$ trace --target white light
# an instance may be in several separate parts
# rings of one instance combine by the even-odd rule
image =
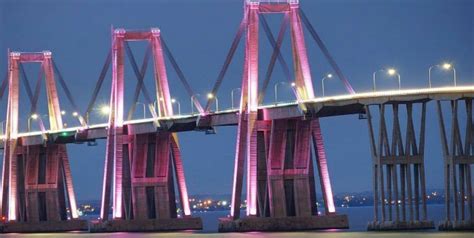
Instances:
[[[327,74],[327,78],[332,78],[334,76],[331,74]]]
[[[208,93],[207,96],[208,99],[210,99],[214,98],[214,95],[212,93]]]
[[[171,103],[176,103],[176,99],[172,98],[171,101]]]
[[[79,115],[78,112],[74,112],[73,111],[72,116],[77,117]]]
[[[61,113],[61,115],[65,115],[66,113],[67,112],[63,110],[59,113]]]
[[[110,107],[106,105],[105,105],[101,107],[100,110],[102,114],[106,115],[110,113]]]
[[[39,115],[37,114],[33,114],[32,113],[31,118],[35,120],[39,118]]]
[[[452,67],[452,65],[448,63],[444,63],[442,66],[443,69],[448,70]]]
[[[387,70],[387,73],[392,76],[396,74],[397,72],[395,69],[391,68]]]
[[[291,84],[291,87],[295,87],[296,85],[295,81],[294,83],[293,81]]]

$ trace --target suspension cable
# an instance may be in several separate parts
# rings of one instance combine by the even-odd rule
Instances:
[[[140,91],[144,91],[144,78],[148,65],[151,53],[151,44],[148,44],[147,50],[146,50],[142,66],[139,72],[138,71],[139,75],[137,75],[137,84],[135,90],[131,107],[128,113],[127,120],[131,120],[134,112],[135,112],[136,108],[136,104],[137,104],[140,93]],[[125,41],[125,46],[126,52],[129,57],[130,60],[135,62],[131,64],[133,65],[136,64],[132,51],[128,43],[128,42]],[[150,101],[152,100],[148,94],[148,98],[146,98],[149,104],[154,103]]]
[[[225,75],[232,60],[236,50],[241,40],[242,36],[245,31],[245,30],[247,23],[247,17],[244,17],[241,22],[238,29],[237,33],[234,38],[223,65],[220,71],[216,81],[211,92],[215,96],[220,87],[223,81]],[[210,108],[213,101],[212,99],[208,99],[205,109],[206,113]],[[245,16],[247,15],[246,13]]]
[[[259,93],[259,98],[258,102],[261,104],[264,98],[266,90],[270,81],[277,58],[283,69],[284,74],[286,78],[289,83],[292,81],[288,65],[284,59],[281,54],[281,50],[280,50],[285,34],[285,32],[289,23],[289,18],[288,14],[285,14],[278,36],[277,41],[275,40],[268,23],[266,20],[265,16],[262,16],[262,20],[261,22],[264,30],[269,41],[273,47],[273,51],[270,62],[267,69],[264,82],[263,83],[262,88]]]
[[[90,122],[89,121],[89,116],[97,99],[99,93],[103,83],[108,70],[110,67],[112,56],[112,52],[113,51],[109,50],[107,57],[103,66],[100,74],[95,87],[90,101],[87,107],[87,109],[85,113],[86,119],[86,123]]]
[[[302,20],[306,27],[309,31],[312,37],[319,47],[323,53],[333,69],[343,83],[346,89],[350,94],[354,94],[355,92],[353,88],[347,79],[342,72],[342,71],[339,67],[336,62],[331,55],[329,51],[320,37],[310,22],[305,14],[301,8],[299,11]]]
[[[193,97],[194,93],[191,87],[185,77],[182,71],[176,61],[174,57],[164,40],[162,36],[161,38],[161,42],[163,46],[165,53],[167,56],[174,69],[178,76],[178,77],[185,88],[185,89],[190,97]],[[194,99],[194,104],[200,113],[203,113],[204,111],[199,101],[195,100]]]

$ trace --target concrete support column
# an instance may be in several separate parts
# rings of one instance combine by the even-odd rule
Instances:
[[[20,144],[15,147],[14,156],[10,158],[16,161],[16,177],[17,181],[16,204],[16,222],[5,223],[2,232],[30,232],[53,231],[83,230],[87,229],[87,223],[77,219],[76,202],[70,174],[69,163],[66,150],[66,145],[23,145]],[[10,202],[8,199],[5,204],[8,208]]]
[[[472,180],[471,176],[472,170],[471,166],[474,164],[474,143],[473,108],[473,98],[457,99],[449,101],[449,110],[443,111],[442,101],[437,100],[437,110],[440,132],[441,142],[441,146],[443,150],[445,189],[445,204],[446,214],[445,221],[439,225],[439,230],[474,230],[474,215],[472,195]],[[459,116],[464,114],[459,113],[463,103],[464,105],[466,120],[463,133],[461,129],[463,125],[460,125]],[[450,119],[449,127],[445,121],[444,116],[447,112]],[[449,131],[449,138],[447,131]]]
[[[422,102],[418,103],[421,107],[419,130],[418,137],[416,136],[413,115],[413,106],[418,104],[410,102],[408,103],[400,103],[394,102],[390,104],[382,104],[378,105],[378,128],[373,125],[373,116],[370,106],[366,106],[366,111],[368,118],[369,137],[370,141],[372,158],[374,203],[374,221],[368,224],[368,230],[393,230],[416,229],[429,229],[434,227],[434,223],[427,220],[426,195],[424,168],[424,154],[425,132],[426,110],[426,102]],[[399,113],[401,105],[406,107],[406,127],[405,138],[403,138],[401,130]],[[387,108],[391,107],[392,115],[392,128],[390,137],[386,123]],[[378,130],[376,139],[375,132],[376,128]],[[421,209],[419,205],[421,201]]]
[[[120,143],[115,146],[122,148],[114,153],[121,153],[122,161],[122,185],[121,189],[122,205],[121,218],[92,224],[91,230],[95,232],[112,231],[150,231],[202,229],[202,223],[200,218],[193,218],[190,213],[188,196],[185,181],[183,167],[180,155],[177,136],[170,132],[165,132],[138,134],[134,134],[132,129],[125,127]],[[175,191],[175,182],[179,193],[179,204]],[[177,207],[180,207],[182,212],[178,213]]]
[[[348,227],[347,216],[335,214],[333,199],[326,159],[322,142],[321,132],[315,130],[320,128],[316,120],[305,120],[301,118],[266,121],[259,117],[255,124],[257,132],[257,140],[250,145],[242,146],[242,129],[238,135],[238,141],[234,182],[233,205],[232,217],[220,219],[219,231],[286,230],[336,228],[344,228]],[[243,162],[237,159],[246,155],[242,151],[248,146],[253,147],[257,152],[257,205],[258,211],[256,216],[239,219],[236,201],[240,198],[242,189],[243,167]],[[316,204],[315,173],[312,160],[315,156],[319,172],[321,188],[323,195],[326,215],[318,215]],[[245,120],[239,124],[239,128],[247,124]],[[312,144],[317,155],[312,154]]]

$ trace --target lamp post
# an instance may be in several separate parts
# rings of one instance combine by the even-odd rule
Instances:
[[[177,104],[178,108],[178,115],[181,115],[181,109],[180,102],[173,98],[171,100],[172,105],[173,104]]]
[[[231,107],[233,110],[234,106],[234,91],[241,91],[241,88],[234,88],[233,90],[232,88],[231,95]]]
[[[458,86],[457,85],[456,78],[456,72],[455,68],[452,64],[448,63],[442,63],[444,64],[439,64],[430,66],[428,71],[429,77],[428,76],[429,84],[429,88],[432,88],[431,73],[432,69],[436,67],[438,67],[446,71],[452,69],[453,73],[453,79],[454,87]]]
[[[143,111],[143,119],[147,118],[146,117],[146,104],[145,103],[137,102],[136,101],[136,105],[142,105]]]
[[[278,87],[279,85],[283,85],[287,83],[285,82],[277,82],[274,86],[274,103],[277,104],[278,100]]]
[[[325,85],[324,83],[325,79],[330,79],[334,76],[330,73],[329,73],[323,77],[321,81],[322,87],[322,95],[324,98],[325,94]]]
[[[35,113],[33,114],[28,118],[27,125],[27,132],[30,132],[31,130],[31,120],[34,119],[32,120],[37,120],[39,117],[39,115]]]
[[[401,87],[401,77],[399,73],[394,69],[393,68],[390,68],[386,69],[381,69],[377,71],[373,72],[373,90],[375,93],[376,89],[376,74],[379,72],[385,71],[389,76],[397,76],[398,82],[398,88],[400,91]]]
[[[200,96],[200,94],[198,93],[193,95],[192,95],[190,100],[191,108],[191,115],[194,114],[194,101],[196,97],[196,96]]]
[[[217,96],[211,93],[208,93],[207,96],[208,99],[214,99],[216,103],[216,107],[215,110],[216,112],[219,111],[219,107],[218,98]]]
[[[0,130],[0,135],[5,135],[4,129],[4,125],[6,121],[1,121],[0,124],[0,128],[1,132]]]

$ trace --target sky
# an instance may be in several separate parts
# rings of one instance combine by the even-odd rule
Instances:
[[[53,0],[0,0],[0,53],[0,76],[6,73],[7,51],[35,51],[50,50],[81,110],[85,111],[111,43],[110,27],[122,27],[128,29],[145,29],[159,27],[166,42],[195,92],[201,94],[201,102],[212,88],[242,17],[242,0],[236,0],[71,0],[67,1]],[[474,83],[474,2],[469,0],[301,0],[301,6],[357,93],[372,90],[372,72],[387,67],[395,67],[400,74],[403,88],[427,87],[428,67],[448,60],[457,70],[458,84],[466,85]],[[336,193],[366,191],[371,191],[371,160],[367,124],[367,120],[359,120],[357,115],[321,118],[322,127],[333,188]],[[179,133],[188,190],[192,194],[231,194],[236,135],[236,127],[217,128],[217,135],[208,135],[195,131]],[[96,146],[68,145],[76,196],[80,199],[100,199],[105,151],[105,139]],[[443,188],[442,156],[434,107],[432,103],[428,105],[426,151],[427,188]],[[241,44],[218,94],[220,110],[231,106],[230,91],[240,86],[243,61],[243,44]],[[307,47],[316,94],[321,95],[321,78],[332,70],[315,43],[305,29]],[[190,111],[189,98],[168,61],[167,67],[172,95],[180,102],[183,114]],[[260,50],[260,74],[262,79],[271,54],[271,48],[261,31]],[[273,101],[273,85],[284,80],[281,68],[277,66],[265,99],[266,104]],[[436,86],[450,85],[452,78],[450,74],[435,69],[432,80]],[[338,95],[346,93],[339,80],[327,80],[326,95]],[[129,63],[126,67],[126,102],[130,102],[135,81]],[[108,102],[111,78],[109,72],[95,108]],[[64,119],[70,125],[78,124],[71,115],[73,110],[60,89],[61,107],[70,113]],[[29,106],[23,88],[21,104],[22,131],[26,128]],[[377,88],[392,89],[397,86],[393,78],[378,75]],[[38,76],[38,65],[26,65],[28,79],[32,85]],[[291,89],[281,84],[279,95],[280,100],[292,100]],[[292,63],[288,34],[281,49],[286,60]],[[131,43],[140,65],[145,44]],[[279,27],[281,16],[267,16],[275,35]],[[93,122],[106,122],[95,110],[92,116]],[[1,99],[0,120],[5,118],[5,99]],[[145,79],[148,88],[153,88],[150,70]],[[43,85],[41,111],[46,113],[44,89]],[[138,118],[144,113],[139,106],[133,117]]]

